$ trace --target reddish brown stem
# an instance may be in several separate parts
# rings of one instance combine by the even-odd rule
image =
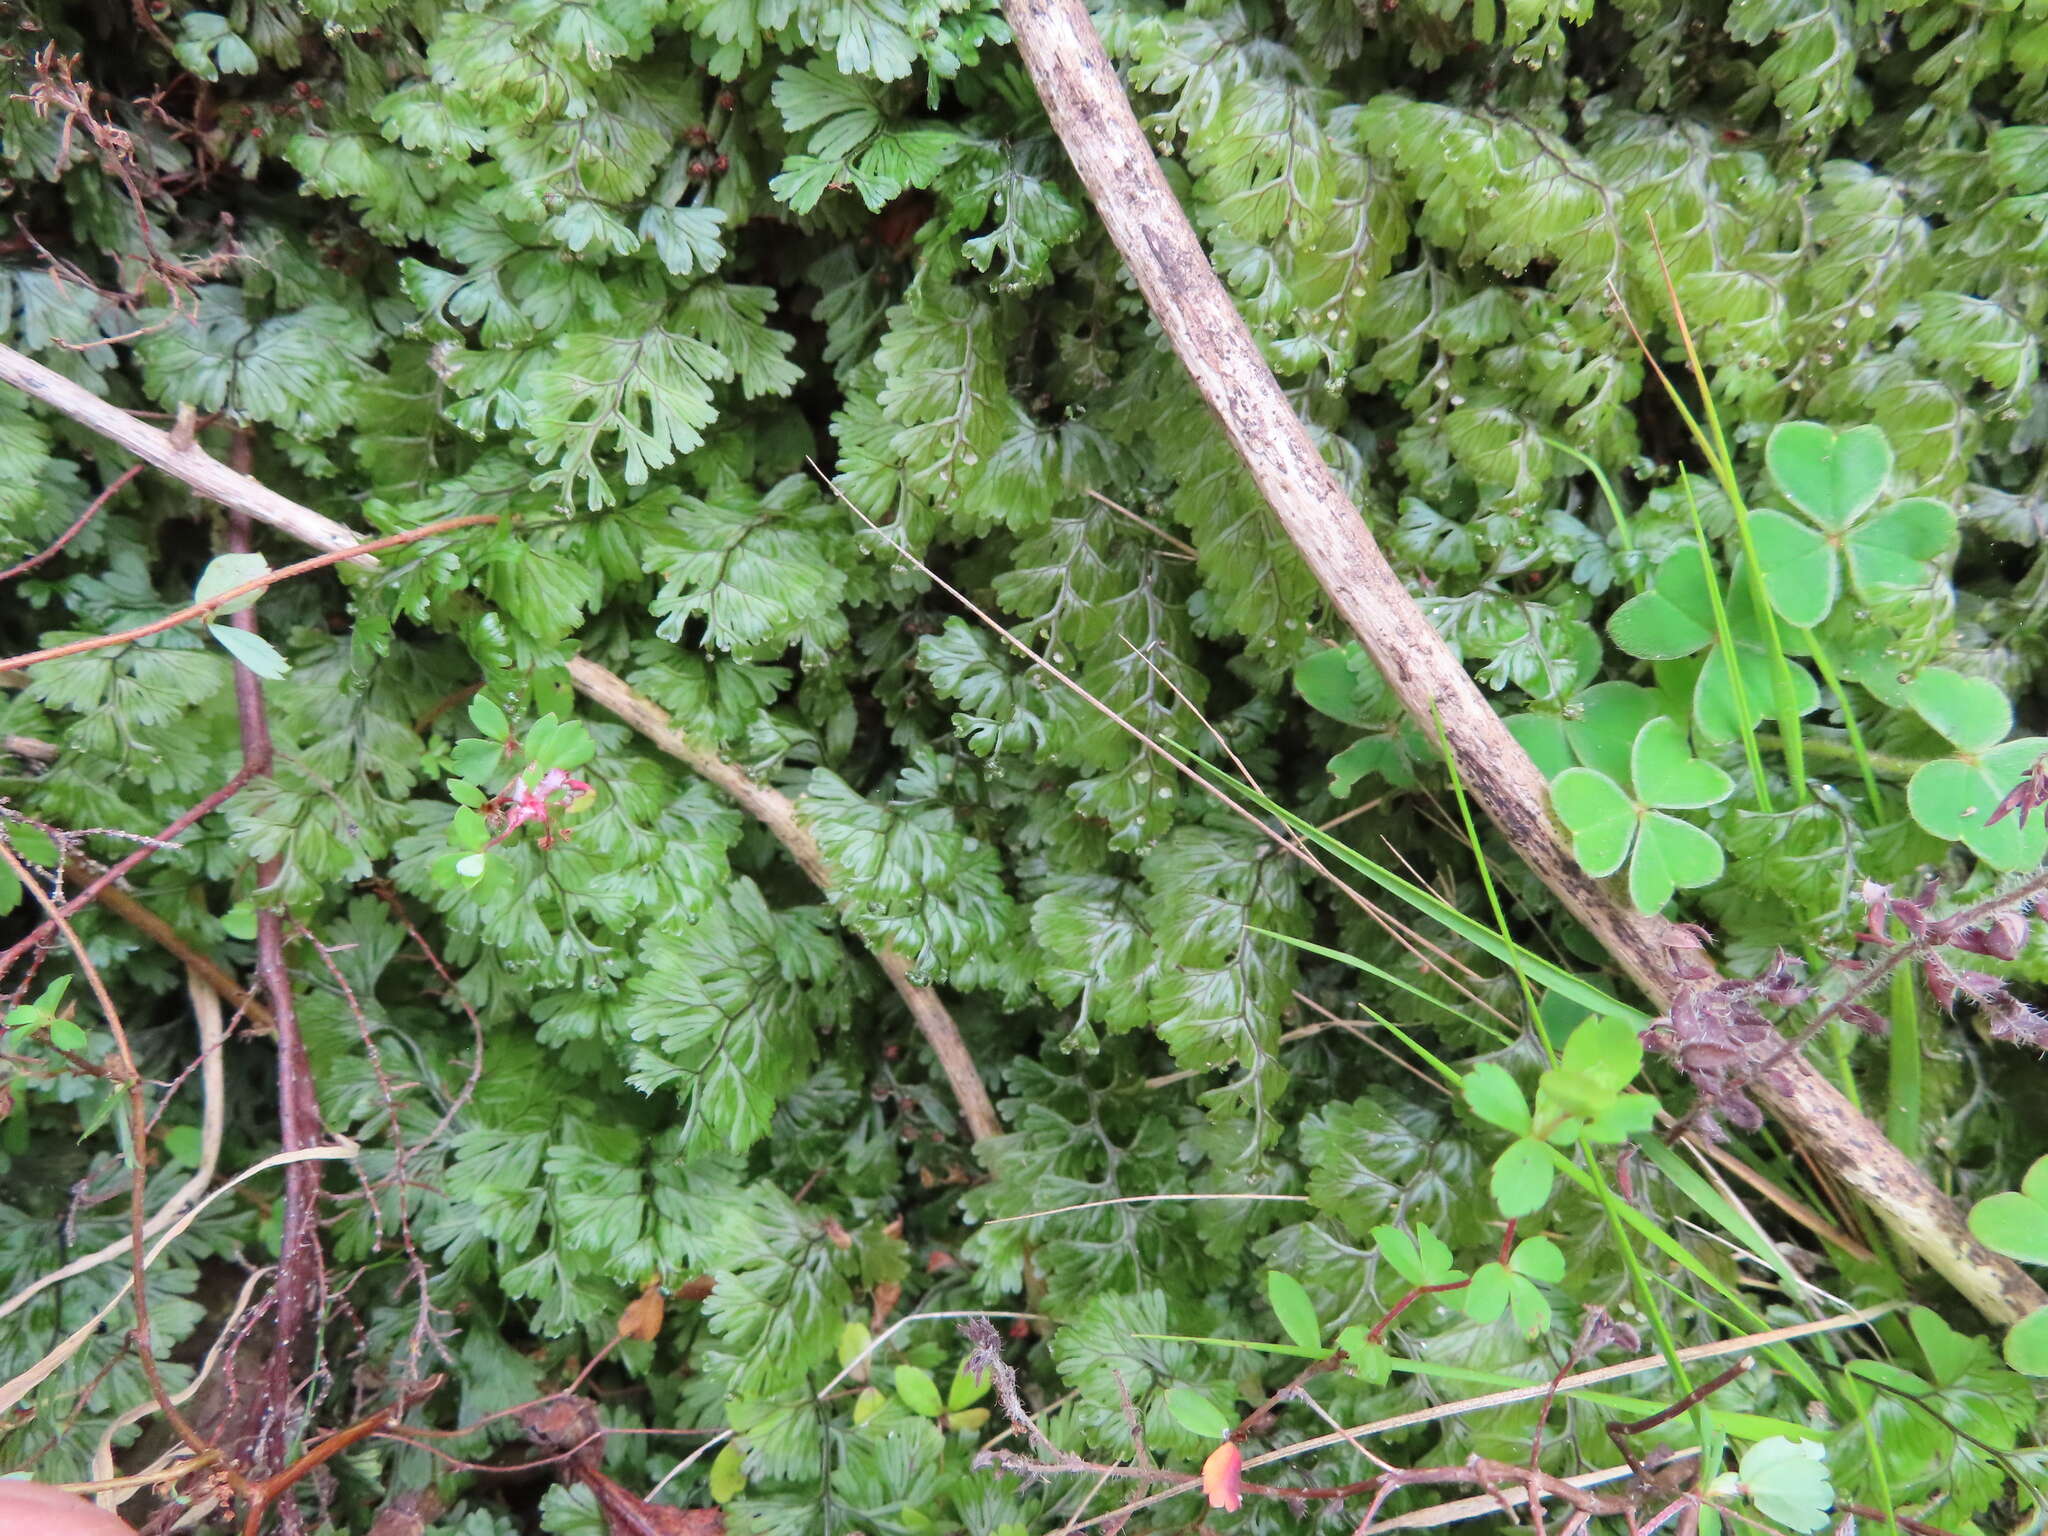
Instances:
[[[276,1345],[266,1363],[254,1461],[256,1466],[282,1467],[288,1451],[296,1375],[322,1304],[325,1274],[318,1228],[319,1173],[309,1161],[286,1168],[284,1207],[274,1296]],[[291,1152],[319,1144],[323,1131],[309,1060],[296,1016],[290,973],[285,959],[283,913],[267,905],[256,913],[256,979],[269,1001],[275,1025],[278,1062],[278,1096],[282,1149]],[[268,777],[274,768],[274,752],[262,680],[238,661],[235,665],[236,704],[244,755],[243,771],[249,778]],[[228,546],[235,554],[249,551],[251,522],[245,514],[231,513]],[[283,860],[273,859],[258,867],[259,886],[275,882]],[[230,617],[231,625],[255,634],[255,613],[246,609]],[[233,458],[248,457],[248,437],[237,434]]]
[[[1388,1328],[1406,1309],[1423,1296],[1465,1288],[1471,1283],[1469,1279],[1413,1288],[1398,1301],[1368,1333],[1368,1342],[1379,1343]]]
[[[122,472],[95,497],[71,525],[43,550],[0,572],[0,584],[24,575],[55,557],[99,512],[113,497],[136,477],[144,466],[138,462]]]

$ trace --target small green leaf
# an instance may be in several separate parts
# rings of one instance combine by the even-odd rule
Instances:
[[[257,925],[255,911],[251,903],[245,900],[230,908],[220,919],[223,931],[231,937],[239,940],[250,941],[256,937]]]
[[[467,713],[478,730],[485,736],[499,743],[506,741],[510,734],[510,723],[504,711],[497,703],[481,693],[470,700]]]
[[[1530,1110],[1519,1084],[1502,1066],[1494,1062],[1482,1062],[1466,1075],[1463,1084],[1463,1095],[1467,1104],[1481,1120],[1517,1135],[1527,1135],[1531,1121]]]
[[[1559,1284],[1565,1276],[1566,1264],[1563,1252],[1551,1238],[1539,1235],[1519,1241],[1513,1253],[1511,1267],[1515,1273],[1546,1284]]]
[[[266,640],[254,633],[224,625],[208,624],[206,629],[238,663],[259,677],[271,680],[282,679],[290,669],[288,661]]]
[[[946,1409],[949,1415],[956,1415],[970,1408],[992,1389],[993,1376],[968,1371],[964,1365],[957,1370],[949,1386],[946,1401]]]
[[[2048,819],[2035,814],[2022,826],[2017,815],[2009,815],[1995,825],[1986,824],[1998,804],[2048,750],[2048,738],[2020,738],[1988,751],[1975,761],[1950,758],[1924,765],[1908,784],[1908,809],[1914,821],[1934,836],[1960,842],[1996,870],[2016,870],[2036,867],[2048,851]]]
[[[1591,768],[1573,768],[1560,775],[1551,787],[1553,808],[1573,838],[1574,852],[1584,870],[1597,877],[1611,875],[1626,861],[1637,831],[1640,809],[1612,778]]]
[[[1892,452],[1881,428],[1867,424],[1839,433],[1815,422],[1788,422],[1775,428],[1766,442],[1766,464],[1781,493],[1824,527],[1840,532],[1877,501],[1892,470]]]
[[[1361,726],[1370,723],[1361,711],[1358,676],[1352,665],[1354,656],[1362,657],[1362,648],[1355,642],[1316,651],[1296,666],[1293,678],[1295,688],[1304,701],[1319,712],[1348,725]]]
[[[1931,578],[1931,563],[1939,558],[1954,541],[1957,525],[1954,513],[1946,506],[1926,498],[1913,498],[1896,504],[1852,527],[1845,540],[1851,582],[1859,593],[1869,596],[1924,586]]]
[[[1488,1188],[1496,1205],[1505,1217],[1520,1218],[1540,1210],[1548,1202],[1555,1180],[1555,1165],[1543,1141],[1525,1135],[1509,1145],[1494,1163]]]
[[[49,1020],[47,1032],[51,1044],[57,1049],[74,1053],[82,1053],[88,1048],[89,1040],[85,1030],[69,1019],[53,1016]]]
[[[1425,1278],[1425,1269],[1414,1239],[1406,1232],[1389,1224],[1372,1228],[1372,1235],[1377,1250],[1400,1275],[1412,1285],[1429,1283]]]
[[[885,1408],[888,1402],[887,1395],[871,1385],[863,1388],[856,1396],[852,1416],[853,1423],[858,1426],[866,1423]]]
[[[1466,1314],[1476,1322],[1484,1324],[1497,1320],[1508,1307],[1510,1288],[1510,1276],[1498,1262],[1488,1262],[1473,1275],[1458,1302]]]
[[[2048,1208],[2048,1154],[2035,1161],[2024,1176],[2021,1185],[2021,1192]]]
[[[2036,1310],[2023,1318],[2008,1331],[2003,1346],[2003,1358],[2012,1369],[2024,1375],[2035,1377],[2048,1377],[2048,1306]]]
[[[898,1397],[910,1410],[925,1418],[937,1418],[944,1410],[944,1404],[934,1380],[929,1373],[914,1365],[905,1364],[894,1367],[893,1382]]]
[[[184,1167],[195,1168],[199,1165],[203,1150],[203,1138],[199,1127],[188,1125],[170,1127],[164,1134],[162,1140],[166,1154],[175,1162]]]
[[[1526,1337],[1533,1337],[1549,1329],[1553,1316],[1553,1310],[1548,1299],[1537,1286],[1518,1274],[1510,1278],[1510,1304],[1517,1326]]]
[[[1738,634],[1738,643],[1732,648],[1717,645],[1704,661],[1694,691],[1692,708],[1694,733],[1703,740],[1720,742],[1737,740],[1764,718],[1777,716],[1772,664],[1759,646],[1743,642]],[[1789,664],[1794,720],[1802,718],[1819,706],[1819,692],[1811,674],[1802,664]],[[1740,667],[1749,709],[1746,719],[1738,708],[1732,681],[1732,668]]]
[[[1749,516],[1750,531],[1771,606],[1790,623],[1802,627],[1811,627],[1824,621],[1839,597],[1841,577],[1840,562],[1827,537],[1809,525],[1773,509],[1760,509]]]
[[[1182,1428],[1199,1439],[1221,1441],[1236,1425],[1205,1393],[1191,1387],[1177,1386],[1166,1391],[1165,1402],[1169,1413]]]
[[[849,1320],[841,1327],[836,1343],[836,1360],[841,1369],[849,1368],[859,1358],[870,1342],[870,1334],[865,1325],[856,1320]]]
[[[1640,912],[1657,913],[1669,902],[1676,889],[1688,889],[1711,884],[1722,875],[1726,861],[1719,843],[1706,831],[1659,811],[1644,815],[1629,876],[1630,897]]]
[[[207,604],[223,593],[268,574],[270,568],[263,555],[252,553],[218,555],[205,568],[194,590],[194,604]],[[226,616],[251,607],[261,594],[259,590],[218,606],[213,610],[216,616]]]
[[[1691,655],[1715,640],[1713,614],[1696,545],[1686,543],[1667,556],[1656,569],[1650,589],[1624,603],[1609,620],[1608,632],[1615,645],[1628,654],[1643,659],[1669,660]]]
[[[1584,1092],[1604,1097],[1624,1091],[1640,1071],[1644,1050],[1637,1028],[1624,1019],[1599,1014],[1582,1022],[1565,1042],[1559,1068],[1545,1075],[1547,1081],[1556,1081],[1567,1075],[1583,1088]]]
[[[505,751],[500,742],[479,738],[465,738],[455,743],[448,753],[448,767],[459,778],[480,786],[495,787],[504,772]]]
[[[1741,1458],[1738,1471],[1743,1491],[1763,1516],[1799,1533],[1816,1533],[1829,1525],[1834,1495],[1821,1444],[1774,1436],[1751,1447]]]
[[[55,867],[61,858],[56,841],[40,828],[21,822],[4,823],[5,836],[17,856],[28,863],[47,868]]]
[[[743,1451],[738,1443],[729,1441],[712,1461],[708,1477],[708,1493],[715,1503],[724,1504],[739,1496],[745,1489],[748,1482]]]
[[[1964,753],[1981,753],[2003,741],[2012,727],[2012,708],[2005,695],[1993,682],[1942,667],[1927,667],[1907,687],[1909,703],[1926,722]]]
[[[1968,1225],[1973,1235],[1988,1248],[2025,1263],[2048,1264],[2048,1208],[2025,1193],[2002,1192],[1980,1201],[1969,1212]]]
[[[1294,1277],[1278,1271],[1269,1271],[1267,1277],[1268,1298],[1276,1317],[1292,1343],[1303,1349],[1317,1349],[1321,1347],[1320,1326],[1313,1303],[1306,1291]]]
[[[1633,747],[1644,725],[1664,711],[1655,691],[1633,683],[1616,681],[1599,684],[1578,695],[1576,717],[1568,721],[1565,729],[1572,748],[1585,766],[1608,775],[1618,783],[1630,782]]]
[[[1639,1093],[1624,1093],[1586,1120],[1581,1131],[1582,1139],[1600,1144],[1617,1145],[1633,1140],[1647,1132],[1655,1122],[1659,1102],[1650,1095]]]
[[[1668,717],[1660,717],[1645,724],[1634,742],[1631,768],[1637,799],[1645,805],[1667,808],[1703,808],[1720,802],[1733,792],[1733,782],[1723,770],[1692,755],[1684,730]]]
[[[480,879],[487,869],[487,855],[481,852],[469,854],[458,860],[454,867],[457,875],[466,880]]]

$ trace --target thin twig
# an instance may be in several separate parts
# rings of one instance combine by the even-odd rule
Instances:
[[[32,571],[56,556],[98,513],[111,499],[140,473],[144,465],[137,463],[126,469],[103,489],[53,542],[37,553],[0,572],[0,584]]]
[[[461,528],[501,522],[498,514],[476,514],[449,519],[331,551],[273,570],[150,622],[122,631],[0,659],[0,672],[19,670],[39,663],[140,640],[217,612],[225,605],[297,576],[351,559],[408,544]]]

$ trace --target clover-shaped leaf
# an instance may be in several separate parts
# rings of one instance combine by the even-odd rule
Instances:
[[[1648,1128],[1654,1119],[1657,1103],[1650,1095],[1628,1091],[1642,1064],[1642,1045],[1636,1029],[1624,1020],[1599,1015],[1583,1021],[1567,1039],[1558,1064],[1543,1073],[1539,1081],[1534,1116],[1535,1131],[1557,1145],[1581,1139],[1606,1144],[1625,1142]]]
[[[1892,466],[1891,452],[1880,429],[1866,425],[1840,434],[1813,422],[1793,422],[1775,428],[1766,446],[1766,461],[1774,483],[1806,520],[1767,508],[1752,514],[1750,528],[1772,605],[1791,623],[1808,628],[1826,619],[1840,593],[1844,558],[1852,587],[1865,598],[1925,584],[1931,563],[1949,546],[1956,533],[1956,518],[1946,506],[1926,498],[1911,498],[1874,511]]]
[[[1834,1495],[1822,1444],[1774,1436],[1758,1443],[1743,1455],[1739,1464],[1739,1487],[1761,1515],[1795,1532],[1814,1533],[1831,1524]]]
[[[1882,429],[1870,424],[1839,433],[1811,421],[1783,423],[1773,430],[1766,444],[1766,465],[1779,489],[1793,504],[1824,527],[1841,530],[1876,503],[1892,470],[1893,456]]]
[[[1424,1224],[1416,1227],[1414,1235],[1391,1225],[1376,1226],[1372,1231],[1375,1246],[1388,1263],[1412,1286],[1449,1285],[1465,1278],[1464,1273],[1453,1265],[1451,1250]]]
[[[2023,1262],[2048,1265],[2048,1156],[2036,1161],[2025,1176],[2020,1191],[1995,1194],[1977,1203],[1968,1214],[1971,1233],[1989,1248]]]
[[[1992,825],[1990,819],[2002,800],[2048,750],[2048,738],[2031,737],[2001,742],[2012,723],[2011,707],[1996,685],[1945,668],[1928,667],[1907,686],[1906,698],[1919,715],[1957,747],[1956,755],[1921,766],[1908,784],[1908,809],[1915,822],[1937,837],[1960,842],[1994,869],[2013,870],[2037,866],[2048,851],[2048,818],[2008,816]]]
[[[1523,1135],[1509,1145],[1496,1160],[1490,1173],[1489,1192],[1502,1215],[1511,1218],[1519,1218],[1533,1214],[1548,1203],[1555,1182],[1555,1166],[1546,1143],[1532,1135]]]
[[[1637,733],[1630,754],[1629,774],[1633,794],[1607,772],[1587,766],[1565,770],[1552,784],[1553,807],[1573,837],[1574,851],[1589,874],[1606,877],[1628,863],[1631,899],[1642,912],[1660,911],[1677,889],[1706,885],[1719,878],[1725,863],[1719,844],[1705,831],[1664,812],[1675,809],[1696,809],[1715,804],[1732,792],[1733,784],[1724,771],[1691,755],[1680,726],[1661,715],[1645,723]]]
[[[1321,1331],[1314,1304],[1303,1286],[1291,1276],[1278,1271],[1269,1271],[1267,1278],[1268,1298],[1276,1317],[1296,1347],[1313,1350],[1321,1347]]]
[[[1565,1262],[1562,1251],[1548,1237],[1536,1236],[1519,1243],[1507,1263],[1489,1262],[1476,1272],[1460,1298],[1464,1311],[1476,1322],[1491,1323],[1511,1307],[1518,1326],[1531,1337],[1549,1326],[1553,1310],[1537,1284],[1556,1284],[1564,1278]]]
[[[2003,1346],[2003,1356],[2008,1366],[2022,1374],[2037,1377],[2048,1377],[2048,1308],[2040,1308],[2024,1317],[2008,1331]]]
[[[1633,747],[1644,726],[1665,712],[1655,691],[1627,682],[1607,682],[1588,689],[1578,697],[1576,716],[1565,723],[1564,729],[1569,745],[1579,762],[1625,783],[1631,779]]]
[[[1648,590],[1624,603],[1609,620],[1608,633],[1619,649],[1645,660],[1675,660],[1706,651],[1692,699],[1693,726],[1708,740],[1736,740],[1774,710],[1772,667],[1762,629],[1739,561],[1729,586],[1725,614],[1732,647],[1721,644],[1707,572],[1698,544],[1686,543],[1660,561]],[[1789,666],[1795,716],[1802,717],[1820,704],[1818,688],[1805,666]],[[1747,719],[1738,705],[1732,674],[1739,667],[1748,706]]]
[[[1750,514],[1750,532],[1772,606],[1787,622],[1809,628],[1822,622],[1832,610],[1840,594],[1841,574],[1836,545],[1826,534],[1787,514],[1766,508]]]

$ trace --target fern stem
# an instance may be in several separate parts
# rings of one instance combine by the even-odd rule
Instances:
[[[1861,732],[1852,704],[1830,659],[1811,630],[1801,630],[1801,637],[1840,710],[1851,753],[1861,773],[1873,817],[1882,818],[1883,804],[1872,759]]]

